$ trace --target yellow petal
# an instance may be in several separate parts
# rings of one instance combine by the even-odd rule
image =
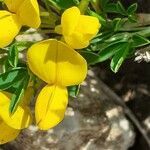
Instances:
[[[78,32],[74,32],[72,35],[68,36],[64,36],[64,38],[67,44],[71,47],[75,49],[81,49],[87,47],[89,44],[89,38],[88,40],[86,35],[85,37],[82,33]]]
[[[10,98],[10,94],[9,94],[6,92],[0,92],[0,116],[6,124],[15,129],[22,129],[27,127],[31,124],[32,120],[32,118],[29,108],[26,106],[18,106],[18,107],[15,113],[11,115],[9,114]]]
[[[9,11],[16,13],[18,9],[23,2],[25,0],[4,0],[4,2],[7,6]]]
[[[20,21],[23,25],[26,25],[33,28],[38,28],[40,26],[41,22],[40,18],[39,7],[37,1],[38,0],[24,0],[24,1],[20,6],[17,12],[18,17],[19,15]]]
[[[21,26],[17,19],[16,15],[10,13],[6,11],[0,11],[0,48],[2,48],[10,44],[18,33],[21,27]]]
[[[61,23],[62,27],[63,35],[69,35],[73,32],[75,28],[78,23],[78,21],[80,14],[80,10],[76,7],[72,7],[68,9],[62,14]]]
[[[63,13],[61,21],[62,30],[62,33],[67,44],[69,44],[72,48],[76,49],[80,49],[84,48],[88,46],[90,41],[98,32],[101,25],[100,26],[99,20],[95,17],[91,16],[81,15],[79,10],[77,7],[73,7],[68,9]],[[56,28],[56,31],[59,31],[58,28]]]
[[[51,85],[46,85],[41,91],[37,99],[35,110],[35,113],[36,121],[38,125],[41,130],[46,130],[55,126],[63,120],[66,109],[68,102],[68,97],[67,90],[65,87],[61,87],[56,85],[50,86]]]
[[[97,18],[95,17],[90,16],[80,15],[78,24],[74,30],[74,32],[70,35],[64,35],[64,38],[67,44],[71,47],[75,49],[80,49],[84,48],[88,46],[91,39],[98,33],[100,26],[100,24]]]
[[[95,17],[91,16],[80,15],[78,25],[76,27],[76,32],[79,32],[85,34],[90,34],[94,36],[98,33],[100,26],[99,20]]]
[[[1,108],[2,106],[7,104],[8,100],[7,102],[7,99],[10,99],[11,95],[10,93],[3,91],[4,92],[0,92],[0,104]]]
[[[0,121],[0,144],[4,144],[8,142],[12,141],[19,135],[20,131],[21,130],[14,129],[10,127],[5,123],[1,120]]]
[[[61,42],[54,39],[49,39],[51,40],[46,40],[35,44],[28,50],[27,57],[28,63],[31,70],[31,71],[44,81],[47,83],[51,84],[55,84],[56,83],[63,86],[67,86],[79,84],[85,79],[87,72],[87,64],[84,58],[78,53],[74,50],[69,47],[65,44]]]

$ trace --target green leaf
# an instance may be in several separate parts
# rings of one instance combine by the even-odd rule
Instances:
[[[115,73],[118,72],[119,69],[122,64],[126,58],[130,49],[128,48],[130,48],[130,44],[128,43],[124,43],[120,50],[115,54],[111,61],[110,68],[111,66],[111,70]]]
[[[92,12],[89,8],[88,11],[88,12],[90,16],[94,16],[94,17],[98,18],[102,26],[105,26],[106,24],[106,19],[102,17],[102,16],[98,14],[93,11]]]
[[[4,90],[6,91],[13,94],[14,92],[15,94],[15,91],[19,88],[20,84],[20,82],[23,80],[20,80],[18,81],[13,84],[11,84],[13,85],[8,88]]]
[[[34,41],[16,41],[18,42],[14,42],[16,43],[14,44],[17,48],[19,52],[29,48],[29,47],[35,43]]]
[[[25,80],[21,81],[19,86],[16,90],[14,94],[12,96],[10,104],[9,110],[11,114],[14,113],[22,99],[23,96],[29,82],[30,77],[31,76],[27,75],[23,78]]]
[[[12,68],[9,63],[8,58],[8,56],[6,56],[5,60],[2,65],[3,72],[7,72],[8,71]]]
[[[128,19],[131,23],[136,23],[137,21],[137,15],[135,14],[131,15],[130,16],[129,14]]]
[[[109,1],[110,0],[100,0],[101,8],[104,9],[105,9],[106,5],[108,5]]]
[[[117,5],[113,3],[108,3],[105,7],[105,11],[108,13],[118,13]]]
[[[132,36],[133,43],[133,47],[137,47],[136,48],[144,46],[150,44],[150,40],[138,34],[136,34]]]
[[[104,32],[98,35],[89,42],[92,44],[103,42],[107,39],[113,35],[113,33],[109,32]]]
[[[126,32],[122,33],[119,33],[115,34],[106,40],[105,41],[105,42],[110,43],[119,41],[126,42],[127,42],[130,36],[130,33]]]
[[[126,16],[127,14],[127,13],[124,7],[120,1],[118,1],[117,4],[117,11],[121,14]]]
[[[18,68],[11,70],[2,74],[0,74],[0,90],[5,90],[9,88],[15,83],[19,81],[23,78],[27,71],[25,68]]]
[[[135,4],[130,5],[127,10],[127,13],[130,15],[135,13],[137,9],[137,3],[133,3]]]
[[[9,64],[13,67],[17,67],[18,61],[18,53],[19,55],[18,50],[16,46],[17,45],[13,45],[9,48],[8,59]]]
[[[123,23],[121,18],[115,18],[112,23],[114,32],[118,31],[121,27],[122,27]]]
[[[62,9],[66,9],[75,5],[76,5],[77,1],[73,0],[55,0],[55,3],[57,3],[57,5],[59,5]],[[53,0],[53,1],[54,1],[54,0]]]
[[[116,53],[122,49],[122,46],[123,48],[125,44],[126,46],[126,42],[115,42],[108,45],[108,46],[99,53],[99,59],[98,57],[99,62],[105,61],[106,60],[110,58]]]
[[[69,86],[68,89],[69,96],[74,97],[76,98],[79,92],[80,86],[81,85],[76,85],[74,86]]]
[[[90,65],[95,64],[97,61],[99,57],[99,55],[95,53],[88,51],[82,51],[84,50],[80,51],[80,53],[86,60],[89,66]]]

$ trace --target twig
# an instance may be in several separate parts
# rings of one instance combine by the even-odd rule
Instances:
[[[142,135],[143,137],[147,143],[150,149],[150,138],[148,136],[146,132],[141,125],[138,120],[133,113],[127,106],[123,100],[108,87],[104,82],[99,79],[99,84],[100,82],[103,92],[104,92],[109,96],[111,97],[114,102],[118,105],[122,106],[123,109],[127,117],[129,117],[129,118],[134,124]]]

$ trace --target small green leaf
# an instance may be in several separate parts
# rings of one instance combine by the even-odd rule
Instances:
[[[6,56],[5,60],[2,65],[3,72],[7,72],[8,71],[12,68],[9,63],[8,58],[8,56]]]
[[[92,44],[99,43],[104,41],[113,35],[113,33],[109,32],[106,32],[102,33],[98,35],[89,42]]]
[[[26,73],[26,69],[24,68],[17,68],[12,70],[11,70],[2,74],[0,74],[0,90],[5,90],[9,88],[15,83],[19,81],[23,78]]]
[[[16,43],[14,44],[17,48],[19,52],[29,48],[29,47],[35,43],[36,42],[30,41],[16,41],[18,42],[14,42]]]
[[[118,13],[117,5],[113,3],[108,3],[105,7],[105,11],[108,13]]]
[[[79,92],[80,86],[81,85],[76,85],[74,86],[69,86],[68,89],[69,96],[74,97],[76,98]]]
[[[137,15],[135,14],[131,15],[130,16],[129,14],[128,19],[131,23],[136,23],[137,21]]]
[[[119,69],[122,64],[126,58],[130,49],[129,50],[130,44],[128,43],[124,43],[120,50],[115,54],[111,61],[110,68],[111,66],[111,70],[115,73],[118,72]]]
[[[98,18],[102,26],[105,26],[106,24],[106,19],[102,17],[102,16],[98,14],[93,11],[92,12],[89,8],[88,12],[90,16],[94,16],[94,17]]]
[[[99,55],[95,53],[88,51],[82,51],[84,50],[80,51],[80,53],[86,60],[89,66],[90,65],[95,64],[97,61],[99,57]]]
[[[57,3],[57,5],[63,9],[66,9],[75,5],[76,5],[77,1],[78,0],[74,1],[76,0],[55,0],[55,3]]]
[[[138,34],[136,34],[132,36],[133,43],[133,47],[137,47],[136,48],[144,46],[150,44],[150,40]]]
[[[137,3],[133,3],[135,4],[130,5],[127,10],[127,13],[130,15],[135,13],[137,9]]]
[[[16,90],[14,94],[12,96],[10,104],[9,110],[11,114],[14,113],[17,108],[19,103],[20,103],[26,89],[29,82],[30,77],[31,76],[27,75],[23,78],[25,80],[21,81],[19,86]]]
[[[13,94],[14,92],[15,94],[15,91],[19,88],[20,84],[20,82],[23,80],[20,80],[18,81],[13,84],[11,84],[13,85],[8,88],[4,90],[6,91]]]
[[[126,42],[115,42],[108,45],[108,46],[99,53],[99,60],[98,58],[99,62],[100,62],[104,61],[110,58],[116,53],[122,49],[122,46],[123,48],[125,44],[126,46]]]
[[[124,7],[120,1],[118,1],[117,4],[117,11],[121,14],[126,16],[127,14],[127,13]]]
[[[119,41],[126,42],[127,42],[130,36],[130,33],[126,32],[122,33],[119,33],[115,34],[106,40],[105,41],[105,42],[110,43]]]
[[[16,46],[17,45],[13,45],[9,48],[8,59],[9,64],[13,67],[17,67],[18,61],[18,53],[19,55],[18,50]]]
[[[122,20],[121,18],[115,18],[112,23],[114,32],[118,31],[122,26],[123,25]]]

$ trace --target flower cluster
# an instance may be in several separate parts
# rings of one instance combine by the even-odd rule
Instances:
[[[63,120],[65,112],[68,102],[68,95],[67,86],[77,85],[81,83],[85,78],[87,73],[87,64],[85,59],[77,52],[73,49],[81,49],[86,47],[89,45],[89,41],[99,32],[100,24],[97,18],[91,16],[81,15],[80,11],[77,7],[73,7],[66,10],[62,15],[61,21],[61,25],[56,27],[56,32],[62,33],[64,40],[60,41],[54,39],[50,39],[42,41],[32,45],[28,50],[27,55],[27,63],[30,69],[35,75],[46,83],[46,85],[40,92],[38,96],[36,101],[35,112],[36,123],[41,130],[46,130],[51,128],[55,126]],[[4,0],[5,3],[9,11],[0,11],[0,47],[4,47],[8,45],[12,42],[14,38],[19,32],[22,26],[25,25],[34,28],[39,28],[41,20],[40,22],[39,8],[36,0]],[[8,142],[16,138],[19,133],[21,129],[27,128],[32,122],[32,117],[29,108],[28,99],[30,99],[31,95],[30,91],[27,89],[21,104],[20,103],[15,112],[16,113],[10,114],[8,110],[9,108],[11,94],[6,92],[0,92],[0,144]]]
[[[38,4],[36,0],[6,0],[4,1],[8,9],[8,11],[4,10],[1,10],[0,13],[0,48],[4,47],[8,45],[12,42],[14,38],[19,32],[22,26],[25,25],[34,28],[38,28],[40,25],[39,9],[39,8]]]
[[[62,24],[56,27],[56,32],[63,34],[64,39],[67,44],[71,47],[75,49],[81,49],[86,47],[89,45],[89,41],[98,33],[100,26],[99,20],[95,17],[83,15],[81,15],[80,11],[77,7],[73,7],[68,9],[62,14],[61,23]]]

